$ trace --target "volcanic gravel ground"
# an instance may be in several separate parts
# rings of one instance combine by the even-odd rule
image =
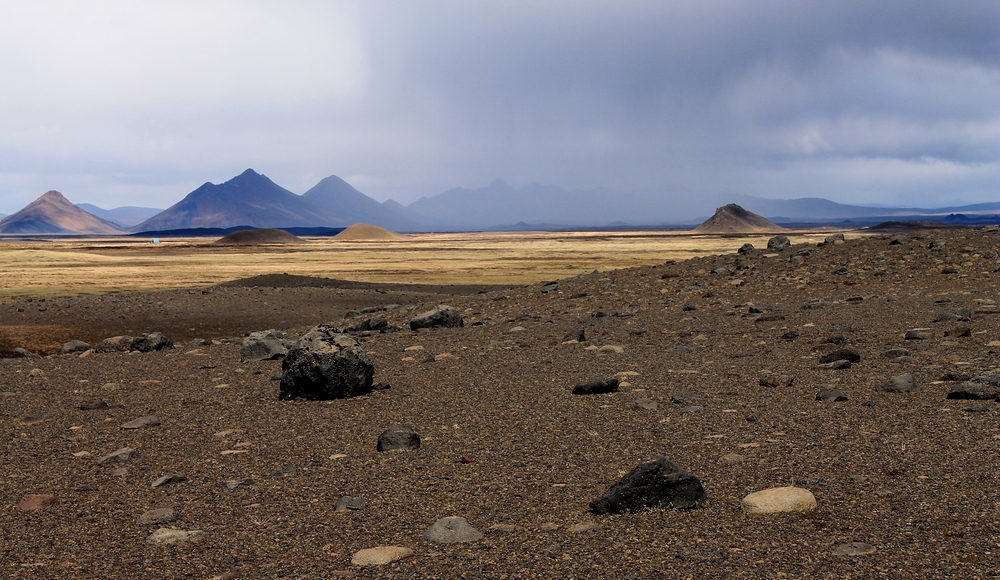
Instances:
[[[359,310],[376,303],[410,305],[498,288],[494,286],[440,286],[397,284],[378,284],[283,274],[273,274],[233,281],[214,287],[189,290],[172,290],[148,294],[131,294],[87,295],[12,302],[0,304],[0,355],[9,356],[15,347],[20,347],[42,354],[55,354],[64,342],[75,338],[95,345],[102,339],[116,335],[134,335],[156,331],[163,332],[179,343],[198,338],[237,336],[263,328],[293,329],[312,326],[317,321],[343,317],[345,310]]]
[[[443,299],[464,312],[466,327],[410,332],[402,307],[384,313],[399,332],[354,333],[375,364],[376,380],[392,387],[358,398],[323,402],[277,400],[280,361],[241,363],[235,339],[146,354],[115,353],[0,360],[0,429],[3,476],[0,480],[0,574],[12,578],[748,578],[987,578],[1000,569],[999,406],[993,401],[945,400],[954,379],[994,372],[1000,348],[996,251],[1000,235],[995,229],[925,232],[895,246],[884,236],[819,247],[794,246],[777,254],[728,255],[561,280],[558,290],[543,293],[541,285]],[[702,509],[603,516],[588,513],[588,504],[631,468],[659,452],[701,478],[710,502]],[[790,484],[815,493],[817,512],[752,516],[741,512],[740,499],[750,492]],[[149,546],[144,541],[157,526],[140,526],[135,519],[149,509],[166,507],[181,515],[165,527],[207,532],[204,537],[170,546]],[[475,543],[440,545],[419,538],[438,517],[461,516],[486,535]],[[423,438],[419,450],[378,454],[377,434],[393,424],[411,425]],[[413,556],[382,567],[352,568],[352,553],[382,544],[409,547]],[[580,381],[617,374],[624,381],[619,393],[576,397],[569,392]],[[836,348],[854,348],[862,360],[845,370],[815,370],[819,357]],[[913,393],[877,393],[876,385],[900,373],[913,373],[922,388]],[[33,512],[15,508],[23,494],[55,494],[60,502]],[[128,445],[139,457],[120,466],[98,467],[94,460]],[[202,300],[277,300],[288,294],[228,294],[190,295]],[[874,554],[835,557],[834,546],[849,542],[873,544]],[[840,404],[815,401],[818,387],[835,386],[850,397]],[[333,512],[342,494],[367,499],[361,511]],[[127,432],[119,425],[149,413],[163,424]],[[775,372],[796,376],[790,387],[761,387],[760,380]],[[965,307],[973,312],[971,321],[932,322],[939,314]],[[893,363],[881,353],[892,348],[908,348],[914,361]],[[152,489],[156,477],[180,472],[188,480]],[[930,327],[929,340],[903,340],[906,329]],[[698,392],[701,401],[674,405],[672,394]],[[251,477],[253,484],[227,492],[221,482]],[[564,344],[564,335],[583,327],[587,341]],[[119,407],[86,411],[77,408],[97,399]],[[640,397],[658,401],[654,411],[631,408]],[[958,326],[970,327],[970,337],[944,337]],[[344,327],[341,313],[314,317]],[[597,527],[577,534],[568,527],[590,521]],[[926,249],[937,238],[947,239],[943,251]],[[371,306],[389,301],[370,292]]]

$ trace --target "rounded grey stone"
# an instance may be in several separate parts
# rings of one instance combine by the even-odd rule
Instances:
[[[424,541],[434,543],[450,543],[471,542],[479,540],[483,534],[477,530],[463,517],[454,516],[442,518],[437,521],[425,531],[421,538]]]
[[[78,340],[72,340],[62,345],[59,351],[59,355],[72,354],[76,354],[84,352],[91,348],[88,343]]]
[[[397,425],[389,428],[380,434],[377,443],[377,451],[382,452],[391,451],[418,449],[421,443],[420,436],[414,432],[413,427]]]

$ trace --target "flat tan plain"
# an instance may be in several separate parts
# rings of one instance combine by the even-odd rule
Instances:
[[[213,245],[214,238],[187,238],[166,240],[158,244],[132,238],[5,240],[0,243],[0,300],[117,292],[132,293],[177,288],[203,287],[234,279],[274,273],[284,273],[369,282],[431,284],[525,284],[568,277],[598,269],[604,271],[731,252],[746,242],[765,248],[768,235],[737,236],[697,235],[675,231],[635,231],[627,232],[555,232],[418,234],[404,240],[342,241],[325,238],[307,238],[307,244],[222,247]],[[790,236],[793,243],[816,242],[828,233],[800,232]]]

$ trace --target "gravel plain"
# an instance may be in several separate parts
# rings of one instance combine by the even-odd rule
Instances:
[[[266,284],[122,297],[69,297],[40,312],[35,301],[0,304],[0,323],[88,328],[86,339],[162,330],[175,339],[177,349],[141,354],[113,353],[0,360],[0,499],[0,575],[11,578],[870,578],[994,578],[1000,569],[999,404],[945,398],[963,380],[996,374],[1000,347],[999,230],[989,228],[907,232],[908,241],[892,245],[890,233],[819,246],[799,244],[775,253],[761,250],[578,276],[547,286],[421,289],[342,287],[274,276]],[[241,334],[274,327],[295,336],[318,322],[347,327],[372,314],[344,320],[345,311],[398,303],[382,313],[398,331],[354,333],[375,364],[375,381],[391,387],[352,400],[278,401],[279,361],[239,362]],[[629,470],[660,453],[701,478],[710,501],[702,509],[602,516],[589,513],[587,505]],[[746,515],[739,503],[750,492],[790,484],[812,490],[819,505],[812,513]],[[420,537],[436,519],[461,515],[485,536],[472,543],[431,544]],[[173,508],[179,517],[161,526],[205,533],[174,545],[148,545],[147,538],[161,525],[139,525],[138,517],[156,508]],[[408,318],[443,302],[462,310],[465,327],[412,332]],[[410,425],[423,439],[418,451],[377,453],[376,438],[391,425]],[[352,554],[378,545],[410,548],[412,556],[384,566],[352,567]],[[575,384],[613,375],[622,381],[618,393],[572,396]],[[842,370],[817,369],[821,356],[844,347],[857,351],[861,360]],[[911,393],[877,392],[883,381],[905,372],[914,375],[920,389]],[[25,494],[52,494],[59,502],[30,512],[16,507]],[[100,467],[96,460],[125,446],[139,451],[130,462]],[[157,415],[160,425],[125,431],[120,425],[144,415]],[[362,510],[333,511],[344,495],[366,499]],[[839,556],[851,541],[872,544],[874,553]],[[848,401],[817,402],[816,392],[836,387]],[[933,321],[967,307],[971,320]],[[187,479],[156,487],[151,482],[174,472]],[[931,338],[907,341],[905,332],[926,327]],[[884,357],[890,349],[907,349],[906,359]],[[639,399],[653,399],[654,409],[633,406]],[[565,340],[582,329],[584,342]],[[101,400],[107,408],[80,409]],[[198,311],[210,324],[195,326]]]

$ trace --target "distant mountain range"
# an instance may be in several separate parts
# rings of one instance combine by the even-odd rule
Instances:
[[[95,216],[114,223],[124,228],[129,228],[151,218],[164,210],[156,208],[129,206],[120,207],[108,210],[99,207],[88,203],[76,204],[78,208],[82,209]]]
[[[930,209],[907,207],[871,207],[840,204],[823,198],[769,199],[737,194],[703,194],[679,187],[625,191],[601,189],[571,191],[556,187],[533,184],[518,189],[498,180],[483,188],[475,189],[456,188],[435,196],[422,198],[405,207],[411,217],[430,227],[438,229],[506,229],[510,230],[609,227],[619,228],[653,226],[687,228],[703,222],[720,207],[734,203],[777,224],[786,226],[833,225],[840,227],[860,227],[891,220],[926,220],[950,223],[1000,223],[1000,202]]]
[[[300,196],[249,168],[241,174],[221,184],[205,183],[166,210],[131,206],[107,210],[88,204],[73,206],[57,192],[50,192],[18,213],[0,220],[0,234],[116,234],[127,228],[128,232],[215,231],[249,228],[275,228],[327,232],[330,228],[341,229],[356,223],[366,223],[402,232],[428,231],[633,228],[660,227],[690,228],[707,219],[717,208],[734,203],[781,226],[831,225],[838,227],[860,227],[887,221],[932,221],[956,224],[1000,223],[1000,202],[932,209],[867,207],[841,204],[822,198],[775,200],[737,194],[704,194],[680,187],[619,191],[609,189],[569,190],[549,185],[531,184],[517,189],[500,180],[478,189],[457,188],[404,205],[390,199],[380,204],[335,175],[324,179]]]
[[[415,227],[417,224],[393,212],[374,200],[364,195],[336,176],[327,177],[301,196],[295,194],[279,186],[265,176],[250,169],[236,177],[219,185],[206,183],[172,206],[132,228],[137,231],[200,228],[226,228],[238,226],[250,226],[262,228],[317,227],[346,227],[355,223],[362,222],[398,229]]]
[[[133,228],[138,231],[196,228],[224,228],[246,225],[262,228],[274,228],[302,226],[333,225],[338,218],[326,210],[279,186],[264,176],[249,169],[228,181],[218,185],[206,183],[190,193],[179,202]]]
[[[336,175],[325,178],[301,196],[305,200],[309,201],[338,216],[342,225],[349,226],[356,223],[366,223],[394,230],[408,230],[419,229],[420,223],[410,218],[405,211],[405,207],[391,200],[384,205],[362,193]],[[396,206],[403,208],[401,212]]]

